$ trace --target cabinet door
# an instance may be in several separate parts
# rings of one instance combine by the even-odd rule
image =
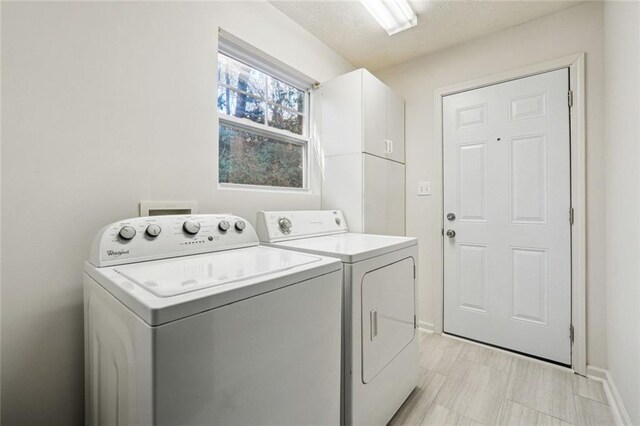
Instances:
[[[382,157],[386,157],[387,113],[387,93],[390,89],[366,70],[362,70],[362,76],[363,140],[363,151],[375,155]]]
[[[322,142],[325,155],[330,156],[362,152],[362,125],[361,72],[355,71],[336,78],[322,85],[321,94],[321,116]]]
[[[403,164],[363,153],[364,177],[363,207],[364,225],[362,232],[374,234],[405,236],[405,168]]]
[[[364,226],[362,232],[373,234],[387,234],[388,214],[388,181],[387,177],[389,160],[368,154],[363,154],[363,159],[364,171],[363,175],[364,197],[363,210]]]
[[[386,138],[391,141],[392,148],[391,153],[387,154],[387,158],[403,163],[405,162],[405,109],[404,100],[393,92],[390,88],[387,88],[387,115],[386,119],[387,125],[387,131]]]
[[[387,160],[387,174],[386,178],[387,182],[387,220],[388,224],[385,234],[390,235],[402,236],[405,235],[405,167],[403,164]]]
[[[362,182],[363,176],[362,163],[364,154],[358,153],[335,156],[329,156],[325,157],[325,167],[323,175],[321,202],[322,209],[327,210],[341,209],[351,232],[364,232],[363,227],[363,187]]]

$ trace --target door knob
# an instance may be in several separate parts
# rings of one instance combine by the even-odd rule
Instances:
[[[450,229],[446,231],[446,235],[450,238],[454,238],[456,234],[456,232],[454,230]]]
[[[446,216],[447,220],[452,221],[454,221],[456,219],[456,215],[453,213],[448,213]]]

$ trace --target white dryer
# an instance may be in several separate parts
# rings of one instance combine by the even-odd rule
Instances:
[[[260,246],[254,228],[243,219],[231,215],[146,216],[111,223],[97,234],[84,272],[86,411],[86,425],[159,425],[338,424],[340,420],[340,376],[342,263],[335,259]]]
[[[298,211],[258,212],[257,230],[261,242],[270,246],[313,254],[340,258],[344,265],[343,294],[343,423],[350,425],[384,425],[389,421],[418,383],[419,376],[418,341],[416,326],[417,239],[413,238],[350,233],[341,211]]]

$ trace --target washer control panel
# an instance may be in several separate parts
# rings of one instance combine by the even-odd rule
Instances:
[[[342,211],[338,210],[324,210],[320,211],[259,211],[257,217],[257,231],[260,241],[265,242],[275,242],[309,237],[344,233],[348,231]]]
[[[91,251],[90,262],[97,266],[108,266],[211,252],[258,245],[258,240],[255,230],[245,219],[231,215],[173,215],[171,216],[162,216],[142,217],[127,219],[113,223],[103,228],[95,237]]]

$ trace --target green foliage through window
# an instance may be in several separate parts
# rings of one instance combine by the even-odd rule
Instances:
[[[299,188],[303,187],[304,148],[296,144],[283,142],[231,127],[221,123],[219,130],[219,182],[224,183],[238,183],[250,185],[256,185]]]
[[[307,96],[305,92],[221,53],[218,53],[218,82],[217,105],[220,118],[219,133],[219,182],[278,187],[303,188],[304,184],[304,160],[306,149],[305,133]],[[232,119],[225,120],[225,116],[246,120],[259,125],[262,131],[252,132],[253,125],[235,125]],[[292,143],[290,138],[284,137],[272,128],[291,133],[293,139],[300,139],[300,143]]]

